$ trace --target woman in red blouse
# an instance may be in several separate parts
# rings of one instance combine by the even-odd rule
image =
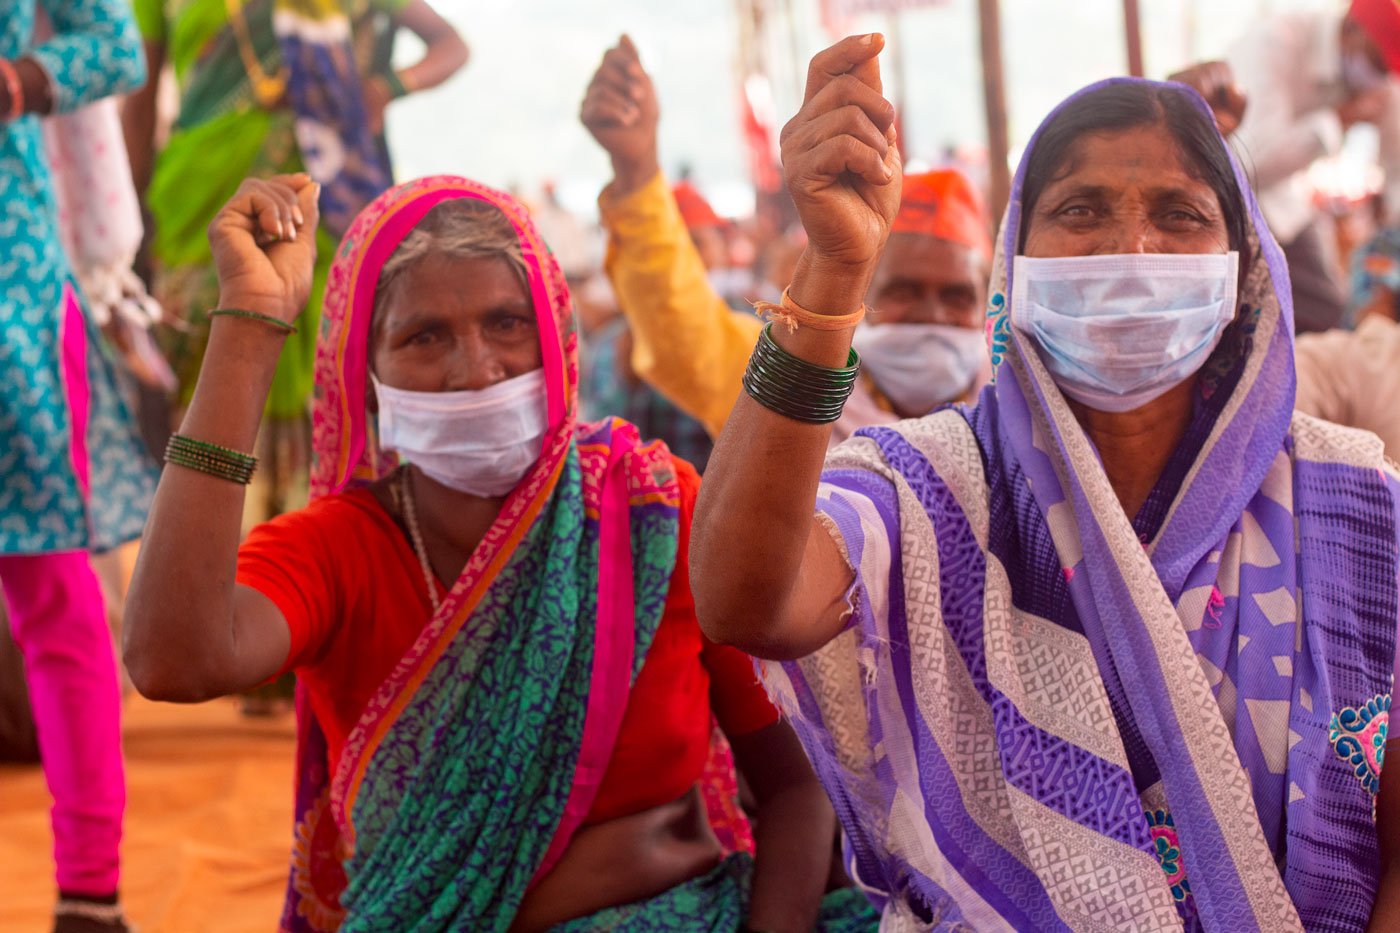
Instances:
[[[157,700],[194,701],[244,689],[291,669],[300,679],[298,828],[283,929],[617,929],[810,930],[818,922],[834,820],[799,746],[757,684],[748,656],[705,642],[696,623],[687,572],[689,525],[699,481],[693,469],[619,420],[578,425],[574,323],[563,278],[522,207],[508,196],[457,177],[428,178],[393,189],[364,211],[345,238],[330,277],[317,364],[312,504],[257,528],[240,548],[239,529],[252,446],[283,337],[310,290],[318,186],[298,176],[246,182],[209,229],[223,292],[197,392],[170,453],[131,590],[124,652],[138,689]],[[756,858],[725,854],[708,824],[697,788],[717,717],[757,795]]]

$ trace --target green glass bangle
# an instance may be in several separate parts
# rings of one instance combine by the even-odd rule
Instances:
[[[223,465],[191,458],[187,458],[177,454],[170,454],[166,459],[167,464],[186,468],[244,486],[249,485],[252,479],[251,473],[232,470]]]
[[[194,470],[241,485],[247,485],[252,481],[252,472],[231,468],[226,465],[196,458],[187,457],[180,454],[170,454],[166,459],[167,464],[171,464]]]
[[[804,423],[827,424],[838,420],[853,389],[860,370],[860,357],[854,349],[849,351],[847,367],[836,369],[817,365],[788,353],[771,338],[771,322],[763,330],[751,358],[743,379],[744,390],[758,403],[780,415]]]
[[[193,458],[188,458],[178,454],[170,454],[166,459],[166,464],[178,466],[197,471],[213,477],[246,486],[251,482],[252,474],[247,472],[234,470],[222,465]]]
[[[239,451],[206,441],[174,433],[171,438],[171,442],[181,447],[228,459],[251,466],[255,466],[257,461],[256,457]]]
[[[216,309],[208,313],[208,317],[212,318],[220,316],[234,317],[257,321],[268,325],[285,335],[297,333],[297,327],[273,317],[256,312],[238,309]]]
[[[250,482],[257,465],[257,458],[210,442],[175,434],[169,439],[165,457],[166,462],[198,471],[244,485]]]
[[[392,100],[397,100],[407,96],[409,92],[401,77],[392,69],[386,69],[379,77],[383,80]]]

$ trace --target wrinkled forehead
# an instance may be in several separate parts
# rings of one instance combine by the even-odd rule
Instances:
[[[895,231],[889,236],[877,270],[874,285],[878,288],[892,282],[913,282],[935,286],[968,284],[980,288],[985,284],[988,270],[985,261],[981,255],[965,244],[927,234],[905,231]]]
[[[438,176],[407,183],[387,192],[358,217],[343,246],[341,259],[352,267],[356,287],[352,302],[354,315],[372,313],[377,290],[385,265],[409,236],[437,206],[456,200],[476,201],[496,209],[510,225],[518,240],[524,261],[527,283],[538,312],[552,319],[554,330],[568,314],[567,293],[560,286],[563,277],[550,274],[557,266],[523,205],[508,194],[468,180],[452,176]]]
[[[1118,129],[1092,129],[1082,132],[1068,144],[1056,164],[1051,165],[1042,193],[1065,183],[1103,189],[1130,186],[1142,188],[1195,188],[1210,191],[1209,183],[1200,165],[1187,155],[1181,143],[1166,122],[1159,121]],[[1035,206],[1027,204],[1028,211]]]

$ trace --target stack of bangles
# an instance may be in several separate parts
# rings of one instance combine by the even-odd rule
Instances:
[[[25,110],[25,94],[23,85],[14,62],[0,57],[0,82],[5,88],[4,102],[6,106],[4,112],[0,114],[0,119],[7,122],[15,120],[22,116]]]
[[[190,469],[245,486],[250,482],[257,465],[257,458],[216,444],[176,434],[169,439],[164,462]]]
[[[856,382],[860,368],[859,356],[854,349],[850,349],[846,367],[837,368],[821,366],[795,356],[778,345],[771,333],[775,321],[784,323],[793,331],[800,325],[822,330],[838,330],[852,328],[864,318],[866,308],[841,316],[816,314],[796,305],[785,290],[780,306],[765,302],[755,303],[755,310],[772,318],[762,331],[743,378],[743,386],[749,396],[769,410],[796,421],[812,424],[829,424],[839,419]]]

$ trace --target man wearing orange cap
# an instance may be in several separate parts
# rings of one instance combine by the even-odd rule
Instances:
[[[583,103],[581,120],[612,158],[615,179],[600,196],[600,213],[609,238],[606,268],[633,333],[632,365],[638,373],[717,436],[740,392],[742,376],[763,324],[754,314],[733,314],[707,281],[704,266],[686,232],[682,214],[659,169],[657,145],[658,104],[652,84],[627,37],[604,56]],[[946,402],[970,399],[988,368],[983,322],[991,248],[989,226],[980,198],[966,178],[954,170],[940,170],[904,177],[903,202],[867,299],[872,310],[853,341],[863,360],[863,375],[832,435],[835,444],[861,427],[924,415]]]
[[[1306,172],[1315,160],[1339,152],[1346,129],[1365,122],[1379,130],[1380,160],[1387,174],[1385,196],[1390,223],[1400,221],[1400,40],[1400,0],[1353,0],[1346,12],[1332,8],[1276,14],[1262,21],[1233,46],[1225,62],[1206,62],[1172,77],[1196,87],[1216,110],[1221,129],[1242,145],[1253,167],[1253,182],[1270,229],[1283,247],[1290,266],[1297,330],[1320,331],[1341,323],[1346,303],[1334,235],[1315,207]]]
[[[701,258],[707,269],[715,269],[725,264],[726,250],[722,231],[724,223],[708,201],[688,179],[683,179],[672,188],[672,193],[681,217]]]

